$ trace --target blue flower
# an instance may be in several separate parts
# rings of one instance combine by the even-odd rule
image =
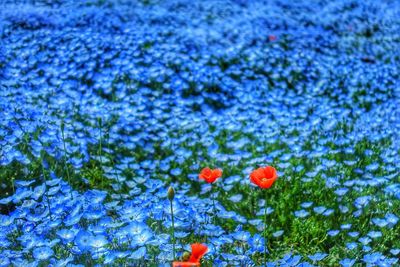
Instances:
[[[321,214],[324,216],[330,216],[333,212],[334,214],[334,210],[332,209],[327,209]]]
[[[328,254],[324,253],[316,253],[313,255],[309,255],[308,258],[310,258],[313,262],[317,262],[322,260],[327,257]]]
[[[171,170],[171,174],[175,176],[179,176],[182,172],[183,171],[179,168],[175,168]]]
[[[349,208],[345,206],[339,205],[339,210],[340,208],[341,213],[347,213],[349,210]]]
[[[294,214],[296,217],[300,218],[304,218],[308,216],[309,214],[309,212],[305,210],[302,209],[302,210],[295,211]]]
[[[341,227],[341,229],[346,230],[347,230],[351,229],[352,225],[353,224],[342,224]]]
[[[89,190],[84,194],[85,198],[86,198],[91,201],[89,202],[92,204],[98,204],[103,202],[107,195],[107,192],[102,191],[98,190]]]
[[[326,207],[320,206],[316,207],[315,206],[313,210],[315,210],[313,211],[319,214],[322,214],[326,209]]]
[[[348,234],[349,236],[354,238],[355,237],[359,236],[359,232],[357,232],[353,231],[355,232],[349,232]]]
[[[242,225],[239,225],[235,230],[233,234],[232,235],[233,238],[239,241],[246,242],[251,238],[251,236],[249,232],[245,231],[242,230]]]
[[[21,180],[17,180],[14,182],[16,187],[27,187],[31,185],[35,182],[34,180],[26,181]]]
[[[354,201],[354,205],[358,208],[366,207],[369,203],[372,198],[371,196],[361,196],[363,197],[359,197]]]
[[[377,263],[380,259],[384,257],[381,253],[377,252],[375,253],[373,253],[364,255],[362,260],[366,263],[369,264],[373,264]]]
[[[144,246],[150,243],[149,241],[153,239],[154,237],[153,233],[150,230],[146,229],[145,229],[138,234],[136,234],[132,239],[132,247],[143,246]]]
[[[386,219],[374,218],[373,217],[372,221],[374,224],[380,227],[385,227],[389,224],[388,223]]]
[[[351,267],[355,264],[356,260],[347,258],[343,259],[338,263],[340,263],[342,267]]]
[[[357,243],[353,242],[348,242],[350,243],[346,243],[346,245],[347,249],[352,250],[358,247]]]
[[[288,254],[287,254],[279,261],[281,265],[280,266],[283,264],[286,264],[288,266],[295,266],[300,262],[301,258],[302,257],[298,255],[294,255],[294,256],[290,253]]]
[[[89,232],[82,230],[78,232],[75,238],[75,243],[81,252],[85,252],[91,249],[91,245],[93,240],[93,235]]]
[[[282,236],[284,232],[283,230],[278,230],[280,231],[277,231],[272,234],[274,238],[275,236],[276,238]]]
[[[372,238],[373,239],[374,239],[378,238],[382,236],[382,233],[379,231],[370,231],[368,234],[368,236]]]
[[[302,262],[297,265],[299,267],[315,267],[315,266],[307,262]]]
[[[370,243],[372,241],[371,238],[367,237],[361,237],[360,239],[359,237],[359,242],[364,245],[366,245]]]
[[[5,197],[7,198],[0,199],[0,204],[1,204],[5,205],[10,203],[12,200],[13,202],[14,196],[9,196],[11,197]]]
[[[301,205],[302,208],[308,208],[312,206],[313,204],[313,202],[303,202]]]
[[[76,233],[75,231],[67,229],[61,229],[57,231],[57,235],[66,243],[71,242],[74,240]]]
[[[52,256],[54,255],[54,251],[49,247],[45,246],[41,247],[38,247],[33,249],[33,257],[38,260],[46,260]]]
[[[234,195],[229,198],[229,200],[235,203],[237,203],[241,201],[243,197],[241,194],[236,194],[238,195]]]
[[[390,228],[394,227],[398,223],[399,219],[397,216],[392,213],[389,213],[385,215],[385,218]]]
[[[252,253],[259,252],[263,252],[264,250],[264,239],[261,235],[257,234],[254,235],[254,236],[249,239],[250,251]]]
[[[362,248],[363,251],[365,252],[369,252],[373,249],[369,246],[364,245]]]
[[[8,257],[5,256],[1,256],[0,254],[0,267],[5,267],[10,266],[11,263]]]
[[[394,249],[391,249],[390,252],[392,255],[397,256],[399,253],[400,255],[400,249],[396,249],[398,248]]]
[[[128,225],[124,227],[124,229],[128,234],[129,236],[134,237],[137,235],[141,234],[143,231],[148,230],[148,226],[144,223],[138,222],[133,222]]]
[[[89,220],[97,220],[106,215],[106,211],[102,205],[96,204],[90,204],[85,210],[83,214],[83,217]]]
[[[71,262],[72,262],[74,258],[71,256],[68,257],[68,258],[57,260],[59,261],[50,262],[56,266],[63,267],[61,266],[66,266]]]
[[[108,240],[107,240],[106,236],[102,235],[95,235],[93,236],[92,236],[90,241],[90,245],[95,251],[103,247],[108,244]],[[83,242],[84,244],[84,241]]]
[[[13,196],[13,202],[16,203],[20,202],[25,199],[29,198],[32,194],[32,191],[26,188],[17,188],[17,189],[14,195]]]
[[[11,225],[14,221],[14,217],[5,215],[0,215],[0,226],[2,227],[6,227]]]

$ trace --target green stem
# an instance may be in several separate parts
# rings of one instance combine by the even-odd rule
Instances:
[[[114,174],[116,175],[117,181],[121,186],[123,184],[119,177],[117,170],[115,167],[115,165],[114,154],[110,154],[109,156],[112,166],[112,167],[114,170]],[[110,136],[108,133],[107,139],[106,141],[108,150],[110,150],[111,152],[110,143]],[[121,187],[118,191],[120,197],[122,200],[122,186]]]
[[[100,133],[100,137],[99,148],[100,164],[101,171],[103,170],[102,167],[103,163],[102,162],[102,120],[103,119],[99,118],[98,123],[99,123]],[[102,175],[101,181],[101,185],[103,189],[104,187],[104,175]]]
[[[267,230],[266,232],[267,226],[267,192],[265,189],[265,196],[264,213],[264,266],[266,266],[266,262],[267,248]]]
[[[173,250],[173,260],[175,260],[175,242],[174,227],[174,220],[173,205],[172,201],[170,201],[171,214],[172,222],[172,228],[171,232],[172,234]]]
[[[12,186],[13,194],[15,194],[15,179],[13,176],[12,181]]]
[[[43,177],[44,181],[45,189],[45,194],[49,210],[50,220],[51,218],[51,214],[52,216],[51,210],[49,198],[48,194],[47,185],[47,181],[44,165],[43,159],[44,161],[44,154],[42,149],[41,156],[41,164]]]
[[[215,186],[211,185],[211,191],[213,206],[213,214],[212,223],[215,224],[216,212],[215,197],[214,191],[214,187]]]
[[[69,171],[67,164],[67,154],[65,138],[64,129],[64,122],[62,122],[61,125],[61,131],[63,144],[64,156],[64,164],[67,175],[69,185],[71,186],[71,181]]]
[[[256,191],[253,189],[252,191],[251,189],[250,198],[250,207],[252,216],[256,216],[256,211],[257,207],[256,203],[257,195]]]

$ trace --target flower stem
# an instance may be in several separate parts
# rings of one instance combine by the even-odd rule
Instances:
[[[15,194],[15,179],[16,178],[12,177],[11,182],[12,182],[12,186],[13,194]]]
[[[102,136],[102,121],[101,116],[98,120],[98,123],[100,132],[99,143],[99,147],[98,151],[100,159],[100,166],[101,172],[103,172],[102,151],[102,141],[103,143]],[[104,175],[102,175],[101,180],[101,187],[104,188]]]
[[[267,226],[267,192],[265,189],[265,196],[264,213],[264,266],[266,266],[266,262],[267,248],[267,230],[266,232]]]
[[[172,223],[172,228],[171,233],[172,237],[173,249],[173,260],[175,260],[175,243],[174,226],[174,221],[173,204],[171,199],[170,204],[171,213]]]
[[[211,222],[214,224],[215,224],[216,210],[215,200],[214,187],[215,186],[211,185],[211,195],[213,196],[211,196],[213,204],[213,215],[212,215],[213,217]]]
[[[64,165],[68,180],[69,185],[71,186],[71,181],[69,171],[67,164],[67,152],[65,139],[64,128],[64,121],[62,121],[61,124],[61,131],[63,144],[64,156]]]
[[[40,152],[41,156],[41,161],[42,173],[45,187],[45,191],[44,195],[45,195],[49,211],[50,218],[51,220],[51,216],[52,216],[50,203],[47,188],[47,180],[45,171],[44,162],[44,152],[43,150]]]

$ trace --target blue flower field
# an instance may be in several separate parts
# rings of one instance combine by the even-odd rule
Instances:
[[[189,261],[195,266],[282,266],[373,267],[400,266],[400,2],[393,0],[318,0],[312,1],[268,0],[81,0],[2,0],[0,8],[0,266],[171,266],[173,261]],[[196,257],[192,244],[207,246],[207,254]]]

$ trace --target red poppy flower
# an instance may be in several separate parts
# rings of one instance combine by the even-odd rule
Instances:
[[[203,169],[202,169],[199,175],[199,178],[204,180],[208,183],[212,183],[216,181],[216,180],[222,176],[222,170],[218,169],[211,169],[207,167]]]
[[[207,252],[208,248],[206,245],[198,243],[196,243],[191,245],[192,251],[189,261],[189,262],[194,263],[199,263],[201,258],[202,258],[205,253]]]
[[[278,38],[274,35],[269,35],[268,38],[270,42],[271,40],[271,42],[276,40]]]
[[[255,170],[250,174],[250,178],[251,182],[264,189],[270,188],[277,178],[277,173],[276,169],[270,166],[268,166],[263,168],[261,167]]]

